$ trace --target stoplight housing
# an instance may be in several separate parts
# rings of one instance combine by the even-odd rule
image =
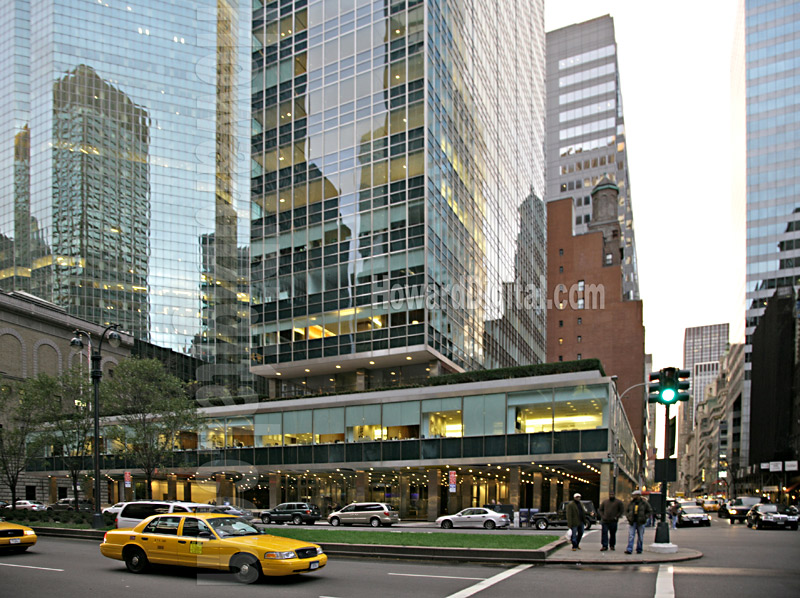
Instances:
[[[689,370],[682,370],[672,367],[668,367],[655,372],[650,373],[649,378],[651,382],[648,387],[649,392],[648,403],[660,403],[666,405],[670,405],[682,401],[688,400],[689,396],[688,392],[684,392],[689,389],[689,380],[690,374]]]

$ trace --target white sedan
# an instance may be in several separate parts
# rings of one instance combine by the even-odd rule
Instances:
[[[494,529],[498,527],[507,527],[511,524],[508,515],[490,510],[485,508],[474,507],[465,509],[455,514],[439,517],[436,521],[436,525],[444,529],[450,529],[454,527],[482,527],[486,529]]]
[[[24,500],[17,500],[14,507],[18,510],[45,511],[47,506],[38,501]],[[5,509],[12,509],[12,505],[8,505]]]
[[[111,506],[107,507],[102,510],[103,513],[118,514],[127,503],[125,502],[119,502]]]

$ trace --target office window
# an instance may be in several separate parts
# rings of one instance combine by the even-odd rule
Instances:
[[[583,354],[579,353],[577,355],[577,360],[581,360],[582,359],[582,355]]]
[[[578,335],[580,336],[577,336],[577,342],[580,343],[582,342],[582,336]]]
[[[559,320],[559,327],[563,327],[563,320]]]

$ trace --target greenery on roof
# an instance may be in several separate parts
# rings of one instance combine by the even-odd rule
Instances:
[[[480,370],[461,373],[443,375],[430,378],[424,386],[431,386],[516,378],[562,374],[597,370],[605,377],[605,372],[599,359],[584,359],[572,361],[548,363],[486,370]]]

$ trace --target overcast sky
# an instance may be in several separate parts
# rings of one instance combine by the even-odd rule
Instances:
[[[745,247],[743,213],[734,214],[732,192],[734,154],[731,130],[731,69],[738,0],[674,0],[668,3],[654,3],[637,0],[546,0],[545,30],[549,31],[607,14],[614,18],[625,121],[641,296],[643,300],[647,352],[653,354],[653,367],[682,366],[684,328],[730,322],[732,342],[743,342]]]

